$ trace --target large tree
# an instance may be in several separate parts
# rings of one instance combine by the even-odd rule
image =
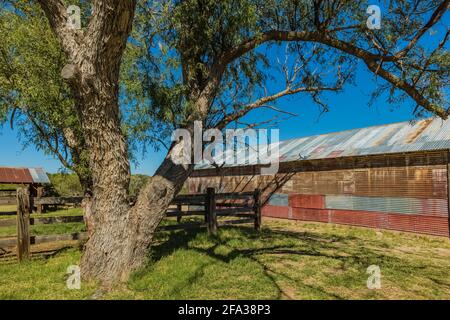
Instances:
[[[136,131],[143,140],[156,140],[155,131],[162,132],[181,127],[192,131],[194,120],[202,121],[205,127],[223,128],[258,108],[267,107],[279,97],[297,93],[308,93],[320,104],[321,91],[340,90],[347,79],[351,80],[356,62],[362,62],[375,77],[384,79],[378,90],[387,90],[391,101],[406,98],[417,106],[416,112],[426,111],[444,118],[448,116],[448,101],[449,57],[446,48],[448,31],[443,23],[450,1],[389,1],[382,8],[382,29],[368,29],[366,25],[368,3],[364,1],[313,0],[256,0],[193,0],[156,2],[129,0],[92,0],[92,14],[85,18],[87,22],[79,31],[68,26],[67,2],[60,0],[37,0],[41,7],[65,55],[66,62],[61,75],[69,86],[89,159],[89,167],[93,180],[93,196],[89,207],[93,226],[81,263],[84,278],[95,278],[107,284],[127,277],[130,272],[143,265],[156,228],[163,218],[170,203],[193,170],[193,164],[175,165],[171,156],[180,150],[181,142],[170,142],[166,157],[139,195],[135,204],[131,207],[126,199],[130,176],[129,145],[122,126],[124,117],[134,114]],[[278,92],[268,92],[265,87],[270,75],[269,54],[282,45],[290,55],[282,68],[285,79],[285,88]],[[130,55],[120,83],[121,65],[127,42]],[[120,112],[119,103],[120,92],[124,95],[129,112]],[[140,79],[140,85],[127,86],[127,81],[134,78]],[[316,72],[321,67],[336,72]],[[133,34],[133,20],[136,16]]]

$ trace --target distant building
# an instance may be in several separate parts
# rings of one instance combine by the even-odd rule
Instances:
[[[263,210],[263,216],[308,221],[315,221],[413,232],[445,236],[449,236],[449,197],[448,192],[449,178],[450,120],[428,119],[413,123],[405,122],[345,131],[284,141],[280,143],[280,169],[278,174],[270,176],[261,176],[258,164],[238,166],[225,166],[219,169],[206,165],[198,166],[187,182],[190,193],[203,192],[206,187],[215,187],[217,192],[249,191],[259,188],[263,190],[265,203]]]
[[[37,192],[37,188],[45,184],[49,184],[50,180],[45,172],[42,168],[27,168],[5,167],[0,167],[0,184],[29,185],[31,194],[36,196]]]

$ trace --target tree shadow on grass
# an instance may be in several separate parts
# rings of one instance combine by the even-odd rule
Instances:
[[[307,284],[291,277],[286,270],[279,270],[270,263],[274,261],[289,261],[296,263],[307,257],[314,257],[333,260],[344,270],[352,269],[361,270],[362,278],[367,277],[365,273],[367,267],[373,264],[388,268],[394,266],[398,276],[405,279],[413,272],[419,271],[424,267],[419,265],[411,265],[405,260],[375,248],[380,248],[380,243],[376,240],[369,240],[349,235],[345,236],[333,234],[322,234],[311,232],[302,232],[264,229],[261,234],[248,227],[222,227],[217,236],[207,236],[204,231],[197,231],[193,230],[174,232],[166,235],[166,239],[153,246],[151,250],[153,263],[158,261],[181,249],[191,250],[206,255],[216,261],[228,264],[239,258],[246,258],[259,265],[264,275],[276,289],[278,299],[287,298],[285,291],[280,284],[278,279],[284,279],[295,284],[295,288],[306,288],[323,296],[333,299],[343,299],[344,297],[318,285]],[[211,264],[201,264],[198,269],[189,279],[188,283],[195,283],[204,273],[204,268]],[[335,276],[324,266],[324,274],[330,273],[330,277]],[[365,282],[361,282],[361,289],[365,288]],[[263,261],[262,257],[270,261]]]
[[[278,230],[275,231],[266,229],[260,233],[256,232],[252,228],[242,227],[237,228],[229,227],[222,227],[217,236],[210,236],[206,238],[208,241],[208,247],[204,248],[192,243],[192,241],[197,239],[206,232],[193,230],[170,233],[168,238],[158,244],[153,246],[151,250],[153,261],[157,261],[172,254],[175,250],[184,249],[193,250],[200,253],[204,253],[213,258],[223,262],[228,263],[239,257],[249,257],[264,254],[311,256],[323,257],[333,259],[346,260],[350,258],[346,255],[328,254],[320,251],[326,249],[338,249],[347,253],[346,244],[352,243],[352,248],[356,247],[355,242],[362,239],[352,236],[324,235],[320,235],[310,232],[301,232]],[[363,257],[351,255],[357,262],[363,264],[371,261],[371,255],[379,256],[379,253],[363,252]],[[217,253],[216,250],[220,246],[225,246],[232,249],[225,254]],[[230,242],[243,241],[242,247],[237,247]],[[284,244],[275,245],[271,245],[271,243],[284,241]],[[228,234],[225,232],[234,229],[235,232]],[[256,243],[259,247],[250,247]],[[337,243],[341,246],[339,248],[335,247]]]

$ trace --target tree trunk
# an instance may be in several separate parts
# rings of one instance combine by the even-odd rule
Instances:
[[[82,125],[90,157],[90,169],[93,180],[92,198],[85,201],[85,215],[87,220],[90,237],[86,245],[81,264],[81,269],[84,277],[98,279],[104,282],[115,279],[123,269],[123,254],[126,250],[127,245],[129,213],[130,208],[127,201],[127,193],[130,177],[130,170],[126,140],[121,130],[118,100],[118,70],[111,75],[96,73],[94,78],[84,84],[80,89],[80,107],[82,111]],[[95,70],[101,70],[101,66],[95,66]]]
[[[173,163],[171,157],[174,147],[173,147],[155,174],[148,182],[140,193],[136,203],[130,213],[130,222],[131,232],[129,236],[130,244],[130,249],[127,264],[129,271],[133,271],[144,265],[148,256],[149,245],[151,245],[155,231],[161,221],[165,216],[168,208],[173,199],[179,192],[193,169],[193,165],[178,165]]]
[[[93,231],[94,226],[92,213],[92,209],[93,183],[91,175],[78,174],[79,179],[83,190],[83,195],[84,197],[81,205],[83,209],[84,213],[83,218],[89,235],[91,235]]]
[[[191,165],[177,165],[171,161],[172,152],[179,149],[175,143],[160,167],[140,193],[134,206],[130,207],[128,200],[128,190],[130,178],[130,168],[126,140],[121,128],[118,100],[118,64],[115,72],[102,74],[100,66],[91,66],[82,74],[89,74],[90,69],[98,70],[93,78],[88,78],[80,87],[78,93],[82,119],[81,123],[90,157],[90,171],[93,179],[92,198],[87,197],[84,202],[85,214],[89,232],[89,236],[81,262],[81,270],[83,278],[100,280],[103,284],[108,285],[119,280],[126,280],[130,272],[142,266],[145,262],[155,229],[163,218],[172,199],[180,190],[192,169]]]
[[[192,170],[192,166],[183,166],[174,164],[171,160],[171,151],[166,158],[154,176],[150,178],[146,185],[141,191],[134,206],[130,208],[122,193],[111,195],[115,191],[111,188],[99,189],[94,187],[94,196],[88,207],[93,218],[94,226],[86,246],[81,265],[82,274],[85,279],[93,278],[100,281],[105,285],[109,285],[119,280],[126,281],[130,273],[143,266],[147,260],[149,247],[152,241],[156,228],[164,217],[172,200],[180,190]],[[104,172],[112,172],[110,168]],[[123,200],[117,201],[118,197]]]

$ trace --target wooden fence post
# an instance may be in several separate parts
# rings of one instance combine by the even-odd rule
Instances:
[[[208,232],[209,230],[209,219],[210,221],[209,214],[209,197],[207,192],[205,195],[205,212],[204,221],[207,226]]]
[[[260,231],[261,229],[261,222],[262,224],[261,215],[261,193],[260,189],[255,189],[254,194],[254,211],[255,217],[254,226],[255,230]]]
[[[37,198],[41,198],[43,195],[44,188],[42,187],[37,187]],[[39,215],[40,214],[43,212],[43,205],[37,204],[36,207],[36,211]]]
[[[26,260],[30,258],[30,235],[29,231],[30,217],[30,201],[29,197],[28,188],[18,188],[17,191],[17,256],[19,261]]]
[[[178,215],[177,216],[177,223],[180,223],[181,221],[182,216],[181,214],[182,210],[182,206],[183,205],[179,204],[177,206]]]
[[[207,188],[206,201],[206,206],[205,215],[206,213],[207,226],[208,234],[213,234],[213,235],[217,234],[217,221],[216,210],[215,193],[215,189],[213,188]]]

